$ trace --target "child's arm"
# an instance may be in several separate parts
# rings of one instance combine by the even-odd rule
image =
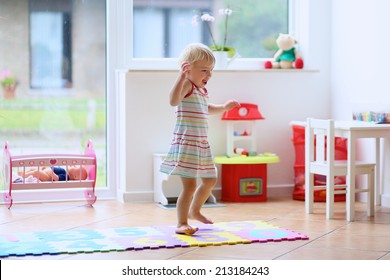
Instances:
[[[234,100],[229,100],[223,104],[210,104],[209,102],[208,109],[209,114],[216,114],[221,113],[225,111],[230,110],[236,107],[240,107],[240,103],[238,101]]]
[[[176,80],[170,92],[170,105],[173,106],[177,106],[190,91],[192,87],[191,83],[187,80],[187,77],[190,70],[190,65],[188,62],[184,62],[181,67],[179,75]]]

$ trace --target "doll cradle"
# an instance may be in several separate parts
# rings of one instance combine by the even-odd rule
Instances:
[[[55,189],[85,188],[84,194],[89,206],[93,205],[97,198],[95,194],[96,175],[97,169],[96,156],[93,145],[91,140],[88,141],[83,155],[73,154],[45,154],[25,155],[11,156],[10,148],[7,142],[5,143],[3,161],[3,181],[5,190],[4,197],[4,201],[8,208],[11,208],[13,203],[12,191],[17,190],[46,189]],[[85,168],[87,172],[87,178],[84,180],[80,179],[76,180],[69,180],[67,177],[65,181],[39,181],[38,179],[32,180],[26,180],[25,175],[27,170],[35,169],[42,170],[45,168],[61,167],[67,170],[71,166],[78,166],[80,169]]]

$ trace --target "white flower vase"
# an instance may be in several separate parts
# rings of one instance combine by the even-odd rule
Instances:
[[[227,69],[227,68],[229,64],[228,52],[226,51],[214,51],[213,53],[215,57],[215,64],[214,69],[218,70],[222,70]]]

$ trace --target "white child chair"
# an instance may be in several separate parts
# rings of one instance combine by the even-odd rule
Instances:
[[[349,191],[345,185],[335,185],[335,176],[344,176],[348,175],[347,169],[347,160],[334,160],[335,143],[334,138],[334,121],[308,118],[306,123],[305,140],[305,207],[307,213],[313,213],[314,195],[314,189],[326,190],[326,218],[331,220],[334,216],[334,194],[344,194]],[[364,192],[368,192],[367,203],[367,216],[374,216],[374,194],[375,184],[374,180],[375,172],[375,164],[366,162],[356,161],[355,167],[357,175],[366,174],[368,180],[365,188],[355,189],[355,193]],[[314,174],[318,174],[326,176],[326,185],[315,185],[314,178]],[[347,209],[347,213],[353,213],[354,209]],[[352,204],[347,201],[347,207]],[[351,219],[347,215],[347,220]],[[347,200],[349,196],[347,195]]]

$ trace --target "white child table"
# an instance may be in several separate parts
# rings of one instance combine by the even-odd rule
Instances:
[[[390,124],[379,124],[371,122],[357,121],[352,120],[350,121],[335,121],[335,136],[347,138],[348,146],[348,166],[347,187],[351,190],[347,195],[349,196],[346,203],[352,203],[351,208],[347,205],[347,209],[354,209],[355,198],[353,199],[355,195],[355,188],[351,188],[351,186],[355,186],[356,174],[353,162],[356,160],[356,140],[360,138],[375,138],[375,160],[376,164],[375,177],[375,199],[376,205],[380,205],[380,197],[383,183],[380,174],[380,138],[390,138]],[[290,124],[306,126],[306,121],[295,121]],[[350,213],[347,213],[347,220],[351,222],[354,218],[354,212]]]

